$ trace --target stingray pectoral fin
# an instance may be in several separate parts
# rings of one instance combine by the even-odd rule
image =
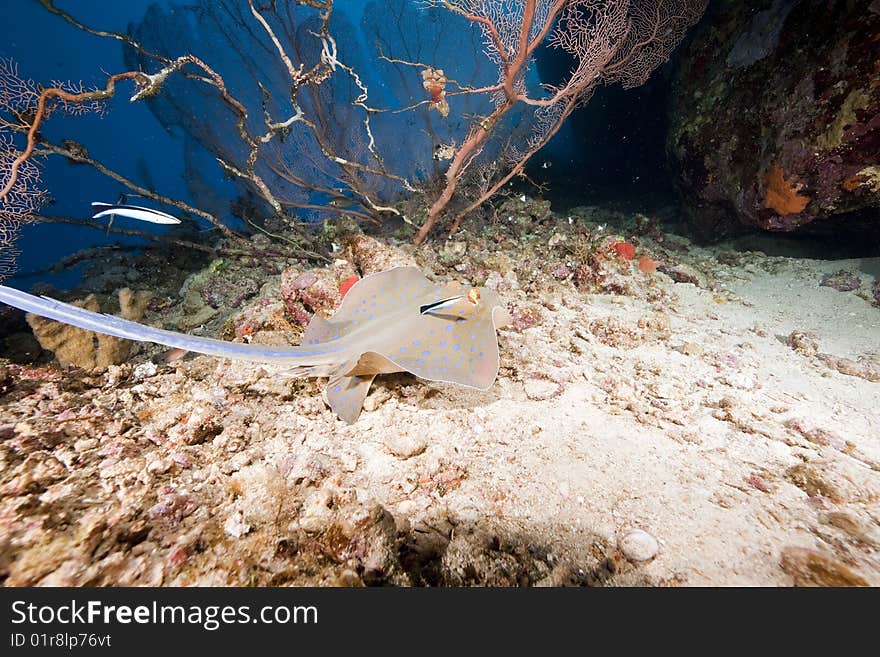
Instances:
[[[492,320],[495,329],[499,329],[512,324],[512,318],[508,310],[503,306],[494,306],[492,313]]]
[[[345,374],[350,376],[359,375],[363,376],[368,375],[384,374],[405,371],[404,369],[386,357],[376,352],[364,352],[353,366]]]
[[[331,409],[344,421],[349,424],[354,423],[358,418],[362,409],[363,402],[376,375],[356,376],[339,375],[330,378],[326,391],[326,400]]]
[[[356,358],[352,358],[340,367],[336,371],[331,377],[325,392],[326,401],[333,411],[342,419],[350,424],[356,421],[361,411],[364,400],[374,379],[377,374],[405,371],[391,360],[376,352],[365,352]]]
[[[302,344],[313,344],[328,341],[334,333],[334,329],[328,320],[318,314],[314,314],[309,323],[303,336]]]
[[[355,283],[344,296],[339,307],[330,320],[334,324],[345,322],[360,324],[395,310],[403,299],[413,299],[437,287],[429,281],[417,267],[397,267],[392,269],[366,276]]]

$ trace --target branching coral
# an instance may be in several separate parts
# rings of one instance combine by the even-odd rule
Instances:
[[[521,175],[527,161],[551,139],[574,110],[587,102],[598,83],[620,83],[627,89],[644,83],[655,68],[666,60],[687,29],[699,19],[707,4],[705,0],[659,0],[655,2],[620,2],[609,0],[521,0],[512,3],[501,0],[430,0],[425,4],[462,16],[483,33],[485,53],[498,67],[498,83],[476,89],[465,89],[464,93],[487,94],[494,100],[494,110],[490,115],[471,127],[452,160],[446,174],[446,185],[429,210],[427,219],[418,232],[416,242],[423,242],[452,199],[460,182],[479,156],[493,132],[511,110],[523,103],[534,111],[532,136],[523,144],[513,144],[507,149],[505,166],[453,220],[451,232],[456,232],[464,215],[491,198],[515,176]],[[546,94],[531,95],[524,80],[538,49],[547,45],[567,52],[575,62],[568,79],[557,85],[544,87]]]
[[[32,161],[24,160],[16,166],[21,154],[16,151],[10,138],[0,133],[0,179],[5,180],[12,177],[15,170],[15,180],[6,193],[0,197],[0,281],[14,272],[16,253],[15,245],[20,228],[24,224],[30,222],[35,214],[39,212],[48,199],[46,191],[41,188],[39,168]]]
[[[77,144],[45,142],[38,130],[54,107],[73,113],[95,109],[114,97],[118,82],[136,85],[131,101],[145,100],[165,127],[182,129],[188,141],[208,151],[241,194],[274,218],[298,229],[293,212],[306,220],[342,215],[370,221],[402,212],[395,206],[400,194],[420,191],[419,185],[437,189],[415,239],[422,243],[441,217],[453,209],[450,231],[455,232],[464,216],[497,194],[516,176],[523,176],[526,162],[554,136],[571,113],[588,101],[598,84],[616,83],[628,88],[642,84],[702,14],[708,0],[429,0],[419,3],[397,0],[371,3],[364,14],[378,14],[376,30],[396,34],[385,47],[402,46],[404,60],[385,55],[380,44],[378,56],[403,82],[380,108],[370,97],[377,74],[368,67],[358,72],[359,48],[332,0],[284,3],[267,3],[202,0],[170,14],[158,6],[151,8],[142,22],[123,35],[86,26],[48,0],[40,0],[49,11],[88,34],[121,41],[128,70],[108,76],[103,88],[88,90],[58,83],[42,88],[20,77],[11,65],[0,76],[0,103],[9,115],[2,127],[10,133],[11,158],[0,182],[0,202],[9,197],[18,183],[33,180],[33,170],[23,171],[36,155],[58,154],[90,166],[136,193],[173,206],[214,225],[229,241],[240,237],[214,215],[174,200],[108,169]],[[540,48],[558,48],[573,60],[569,77],[555,85],[541,85],[526,79]],[[420,118],[432,143],[426,149],[401,149],[401,135]],[[408,17],[426,30],[387,29],[389,22]],[[435,43],[415,53],[407,42],[429,32]],[[202,51],[203,43],[219,43],[229,46]],[[300,247],[300,254],[315,257],[314,250]],[[443,139],[434,128],[444,122]],[[474,50],[459,47],[468,38]]]
[[[168,76],[189,64],[202,64],[202,68],[210,73],[210,69],[196,58],[185,56],[172,61],[156,74],[148,75],[138,71],[129,71],[109,76],[103,89],[86,89],[79,83],[53,82],[51,86],[39,86],[32,80],[20,76],[16,63],[8,59],[0,59],[0,280],[14,271],[15,243],[21,225],[37,220],[56,220],[95,226],[87,221],[44,218],[39,214],[48,199],[48,192],[42,188],[40,170],[34,158],[55,154],[62,155],[73,161],[89,164],[96,170],[129,188],[132,192],[175,206],[184,211],[207,220],[229,237],[238,236],[212,215],[180,201],[162,196],[131,181],[90,158],[84,147],[67,139],[57,146],[45,140],[40,131],[42,125],[56,110],[75,116],[90,112],[102,112],[106,102],[115,96],[118,82],[129,81],[136,87],[131,102],[156,95]],[[222,86],[222,80],[214,79],[214,83]],[[144,234],[139,231],[125,231],[134,234]]]

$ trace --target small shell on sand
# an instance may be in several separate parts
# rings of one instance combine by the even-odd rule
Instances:
[[[387,436],[384,441],[386,449],[393,455],[401,459],[407,459],[422,454],[427,448],[427,441],[423,438],[409,435],[404,433]]]
[[[652,536],[646,532],[640,529],[631,529],[622,534],[618,539],[618,547],[626,559],[632,562],[640,562],[647,561],[653,558],[657,555],[659,548],[657,540]]]

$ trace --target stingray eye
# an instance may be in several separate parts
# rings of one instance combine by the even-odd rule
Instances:
[[[471,304],[475,306],[479,304],[480,300],[480,291],[476,288],[471,288],[466,297],[467,301],[471,303]]]

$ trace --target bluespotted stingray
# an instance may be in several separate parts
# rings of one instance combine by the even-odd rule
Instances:
[[[416,267],[399,267],[364,277],[349,290],[335,314],[329,320],[315,314],[307,328],[300,346],[277,346],[235,343],[155,328],[115,316],[97,313],[44,297],[38,297],[0,285],[0,301],[19,309],[84,329],[121,338],[154,343],[223,358],[284,366],[291,376],[329,377],[325,400],[342,420],[352,424],[359,416],[365,398],[376,375],[404,371],[426,380],[447,382],[486,391],[494,383],[500,365],[496,330],[508,324],[511,319],[495,291],[455,283],[433,284]]]

